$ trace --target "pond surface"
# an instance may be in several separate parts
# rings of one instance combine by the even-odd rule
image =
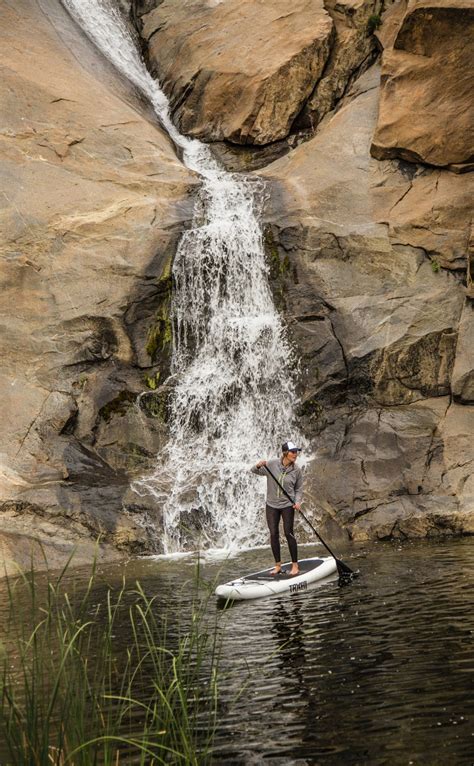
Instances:
[[[216,620],[223,633],[219,711],[214,764],[289,766],[385,766],[474,766],[474,540],[467,538],[446,543],[378,544],[352,550],[343,560],[362,574],[349,587],[339,588],[334,578],[304,593],[235,604],[221,610],[212,596],[209,601],[209,619]],[[96,592],[99,601],[105,592],[105,583],[117,584],[124,571],[131,586],[138,579],[148,594],[158,594],[158,603],[173,605],[177,619],[188,619],[197,559],[190,557],[173,561],[162,559],[134,560],[124,567],[101,567],[102,584]],[[200,575],[209,585],[257,570],[271,562],[266,549],[247,552],[225,562],[200,562]],[[304,546],[300,556],[321,555],[321,546]],[[4,591],[0,587],[0,619],[7,608]],[[126,644],[126,633],[115,640]]]

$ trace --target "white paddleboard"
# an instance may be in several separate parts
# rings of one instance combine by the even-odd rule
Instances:
[[[309,585],[325,578],[336,572],[337,568],[335,559],[331,557],[319,558],[300,559],[299,564],[300,570],[299,574],[292,576],[288,574],[292,563],[286,563],[282,565],[282,573],[278,575],[270,575],[273,567],[239,578],[218,586],[215,592],[220,599],[231,600],[239,600],[254,599],[281,594],[289,595],[306,590]]]

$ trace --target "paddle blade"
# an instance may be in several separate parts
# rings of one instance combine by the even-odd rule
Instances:
[[[337,568],[339,576],[339,585],[342,586],[349,584],[357,577],[359,576],[359,572],[354,572],[350,567],[340,560],[336,559]]]

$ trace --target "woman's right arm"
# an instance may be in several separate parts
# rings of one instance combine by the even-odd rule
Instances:
[[[267,461],[265,460],[260,460],[257,464],[251,467],[251,472],[257,475],[262,475],[260,476],[266,475],[265,466],[267,465]]]

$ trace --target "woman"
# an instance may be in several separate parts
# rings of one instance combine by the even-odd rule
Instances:
[[[271,546],[276,565],[270,574],[277,575],[281,572],[281,562],[279,528],[280,517],[283,517],[284,532],[287,540],[292,562],[290,575],[295,575],[299,573],[296,538],[293,531],[295,510],[300,510],[302,497],[303,483],[303,475],[301,469],[295,465],[298,453],[302,450],[291,441],[287,441],[282,446],[282,457],[268,460],[261,460],[251,469],[252,473],[267,477],[266,518],[270,533]],[[266,469],[266,465],[294,502],[292,506],[282,490]]]

